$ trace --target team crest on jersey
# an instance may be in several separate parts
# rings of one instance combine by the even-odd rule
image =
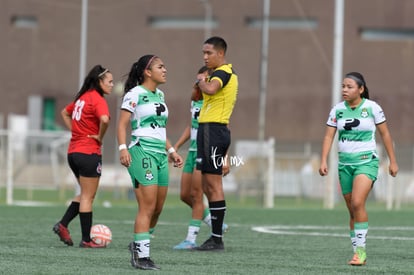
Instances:
[[[153,175],[151,171],[152,170],[147,170],[145,176],[146,179],[150,181],[151,180],[155,177]]]
[[[368,115],[368,111],[367,108],[363,108],[361,112],[361,117],[365,118],[368,117],[369,113]]]

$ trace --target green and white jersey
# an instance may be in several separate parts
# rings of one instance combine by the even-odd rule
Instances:
[[[198,100],[200,101],[191,101],[191,129],[190,144],[189,151],[197,151],[197,135],[198,127],[199,125],[198,120],[203,102],[203,100]]]
[[[164,93],[158,89],[154,92],[149,91],[142,86],[137,86],[130,90],[124,97],[121,109],[131,112],[131,127],[132,133],[130,148],[139,142],[144,150],[152,151],[166,154],[165,148],[166,144],[166,126],[168,118],[168,109],[164,99]]]
[[[373,158],[377,158],[375,137],[376,125],[386,122],[386,119],[383,110],[377,103],[368,99],[363,99],[359,106],[353,109],[349,107],[348,103],[344,101],[333,107],[326,125],[337,128],[338,136],[338,146],[339,164],[349,165],[360,164],[370,161]]]

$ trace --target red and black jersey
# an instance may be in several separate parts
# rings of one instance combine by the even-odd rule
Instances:
[[[100,117],[104,115],[110,116],[108,106],[106,100],[95,90],[91,90],[84,93],[76,102],[72,102],[65,107],[66,111],[72,116],[72,135],[68,149],[68,153],[78,152],[79,153],[91,154],[95,153],[101,155],[101,145],[94,139],[87,136],[90,135],[96,135],[99,133]]]

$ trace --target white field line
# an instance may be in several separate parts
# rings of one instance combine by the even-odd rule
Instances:
[[[347,227],[343,226],[325,226],[303,225],[266,225],[264,226],[255,226],[251,227],[252,232],[253,231],[270,234],[281,235],[294,235],[303,236],[326,237],[342,237],[349,238],[349,234],[329,233],[335,231],[348,231]],[[377,231],[377,230],[384,231],[403,231],[414,232],[414,227],[389,226],[379,227],[380,226],[374,227],[374,226],[369,228],[370,230]],[[369,239],[392,240],[410,241],[414,241],[414,237],[385,236],[378,236],[369,234]],[[126,224],[134,224],[133,218],[132,220],[114,221],[113,220],[99,221],[102,223],[106,222],[110,223],[114,222]],[[182,223],[176,222],[169,222],[159,221],[157,225],[182,225]],[[235,227],[244,227],[249,225],[239,224],[234,224],[230,223],[229,226],[230,228]],[[310,229],[313,232],[309,232]]]
[[[329,231],[336,230],[348,230],[344,227],[334,226],[316,226],[298,225],[294,226],[282,225],[270,225],[268,226],[255,226],[251,228],[253,231],[270,234],[283,235],[313,236],[336,237],[345,237],[349,238],[349,234],[328,233]],[[391,240],[414,241],[414,237],[385,236],[377,236],[370,234],[369,237],[370,239]],[[390,227],[371,227],[368,229],[375,230],[400,231],[413,231],[414,227],[403,227],[394,226]],[[301,231],[302,230],[313,230],[313,232]]]

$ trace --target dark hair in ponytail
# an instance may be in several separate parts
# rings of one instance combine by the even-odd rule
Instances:
[[[364,87],[364,91],[361,94],[361,98],[364,98],[369,99],[369,91],[364,78],[363,75],[357,72],[350,72],[345,75],[345,78],[350,78],[354,80],[357,84],[359,88],[363,86]]]
[[[79,91],[75,97],[75,102],[86,92],[93,89],[97,91],[102,96],[104,95],[104,91],[102,89],[100,85],[100,80],[104,79],[106,73],[110,72],[109,70],[105,68],[100,65],[95,65],[90,71],[86,77],[85,78],[82,86]]]
[[[124,86],[124,94],[125,94],[133,88],[138,85],[141,85],[144,81],[144,71],[147,69],[151,68],[151,64],[156,57],[157,59],[156,55],[149,54],[151,55],[145,55],[139,58],[139,60],[134,63],[133,64],[131,68]]]

